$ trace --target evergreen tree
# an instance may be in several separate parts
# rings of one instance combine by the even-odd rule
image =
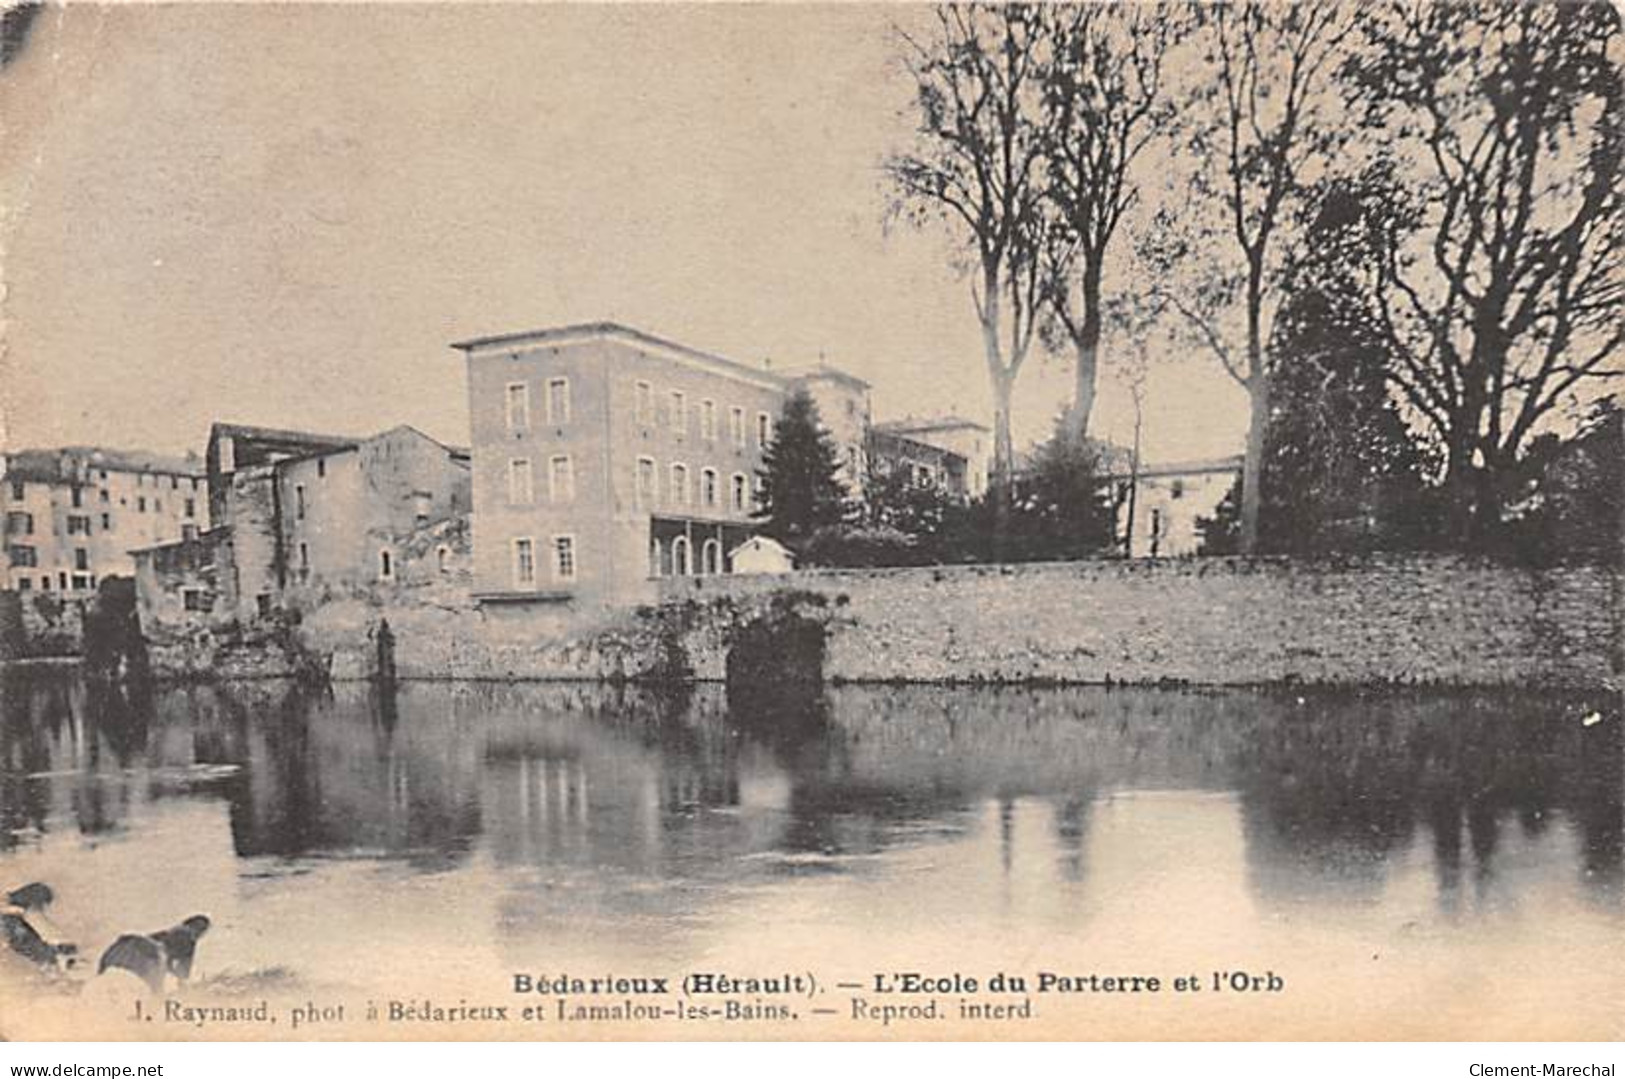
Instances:
[[[839,477],[839,456],[822,425],[815,402],[802,390],[787,398],[774,429],[774,440],[763,452],[761,504],[754,515],[765,522],[763,532],[801,553],[819,532],[840,527],[847,515],[847,492]]]
[[[1011,538],[1012,555],[1022,560],[1068,560],[1093,556],[1108,550],[1115,545],[1115,517],[1110,503],[1108,486],[1101,476],[1099,448],[1062,417],[1051,439],[1036,448],[1030,468],[1019,487],[1012,519]]]
[[[1390,387],[1395,358],[1361,281],[1361,248],[1373,209],[1380,212],[1382,192],[1355,181],[1330,182],[1311,204],[1304,230],[1309,242],[1286,276],[1287,295],[1278,315],[1270,348],[1272,401],[1261,468],[1257,552],[1307,554],[1415,548],[1433,540],[1436,501],[1424,478],[1431,464],[1400,413]],[[1197,521],[1204,554],[1223,554],[1239,550],[1240,478],[1212,517]]]

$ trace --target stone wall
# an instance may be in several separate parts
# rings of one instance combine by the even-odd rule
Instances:
[[[662,582],[662,603],[693,610],[683,647],[697,678],[721,678],[732,633],[761,614],[776,594],[799,593],[801,606],[827,623],[826,679],[844,681],[1264,684],[1277,682],[1498,685],[1619,685],[1622,671],[1622,575],[1602,566],[1574,566],[1535,571],[1454,558],[1412,558],[1332,562],[1227,558],[808,572],[774,577],[716,577]]]
[[[1603,567],[1577,566],[1534,571],[1450,558],[1395,558],[1333,563],[1262,559],[1207,559],[919,568],[666,580],[662,605],[588,619],[555,604],[479,605],[471,599],[465,537],[428,531],[406,564],[414,568],[397,587],[326,596],[275,639],[336,679],[369,677],[374,669],[379,626],[388,622],[397,674],[404,678],[577,679],[616,681],[686,674],[702,680],[723,680],[734,643],[787,614],[825,626],[824,675],[829,681],[959,683],[1428,684],[1617,687],[1622,683],[1621,574]],[[455,551],[449,573],[430,555],[445,543]]]

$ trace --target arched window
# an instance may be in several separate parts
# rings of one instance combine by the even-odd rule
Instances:
[[[649,577],[656,578],[663,576],[662,557],[664,553],[662,542],[657,538],[652,538],[649,557]]]
[[[444,574],[450,571],[450,558],[451,552],[449,547],[445,545],[441,545],[437,547],[437,567],[439,572]]]
[[[702,547],[702,573],[709,575],[721,574],[722,570],[722,550],[720,542],[713,538],[705,541]]]
[[[692,573],[691,551],[689,542],[686,537],[678,536],[671,541],[671,562],[672,574],[676,576],[688,576]]]

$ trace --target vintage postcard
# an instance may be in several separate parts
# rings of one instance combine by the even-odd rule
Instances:
[[[1625,1035],[1625,487],[1622,16],[1610,3],[1193,3],[1071,5],[8,3],[0,43],[0,1035],[9,1040],[1616,1040]]]

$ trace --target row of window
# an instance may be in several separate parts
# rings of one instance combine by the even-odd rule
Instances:
[[[525,382],[512,382],[505,386],[505,411],[508,430],[512,432],[526,431],[531,427],[530,385]],[[569,379],[562,377],[548,379],[545,398],[545,425],[563,426],[571,423],[572,411]],[[673,433],[687,435],[689,421],[688,397],[685,391],[673,389],[667,392],[666,424]],[[652,426],[658,422],[655,393],[652,383],[638,380],[635,385],[635,412],[637,424]],[[719,409],[715,400],[707,398],[700,401],[698,410],[700,437],[707,441],[717,441]],[[744,408],[732,405],[728,410],[729,438],[738,449],[745,449],[748,443],[747,414]],[[765,448],[772,436],[772,418],[768,412],[759,412],[755,415],[757,448]]]
[[[562,377],[555,377],[547,381],[545,401],[545,424],[551,426],[564,426],[571,422],[572,411],[569,379]],[[528,383],[514,382],[507,385],[505,391],[505,401],[507,426],[510,431],[527,431],[531,425],[530,387]]]
[[[14,501],[24,501],[26,496],[26,480],[10,480],[10,497]],[[83,487],[76,485],[71,488],[72,505],[77,506],[81,505]],[[170,490],[180,490],[180,477],[170,475]],[[187,477],[190,482],[190,489],[195,492],[199,487],[198,477]],[[107,502],[110,497],[108,490],[104,488],[99,490],[100,501]],[[137,487],[145,486],[146,473],[137,473]],[[153,488],[161,487],[162,476],[153,475]],[[99,475],[102,481],[107,480],[107,473],[103,470]]]
[[[6,530],[8,535],[34,535],[34,515],[14,511],[6,515]],[[92,515],[69,514],[65,518],[66,535],[90,535],[94,532]],[[101,513],[100,518],[100,528],[103,533],[114,531],[113,519],[111,513]],[[182,539],[189,540],[197,536],[197,525],[189,523],[182,523]]]
[[[688,506],[696,504],[709,509],[721,508],[724,496],[720,473],[709,466],[700,470],[697,491],[692,484],[689,465],[675,461],[669,467],[664,504],[670,506]],[[575,479],[572,459],[567,453],[549,457],[547,499],[550,504],[566,504],[575,498]],[[513,458],[509,460],[508,483],[508,500],[511,505],[532,505],[535,499],[532,463],[529,458]],[[637,458],[634,485],[635,504],[642,509],[653,508],[659,500],[657,463],[651,457]],[[750,479],[742,472],[730,476],[726,495],[728,509],[741,515],[749,510],[754,498]]]
[[[548,461],[548,501],[556,505],[574,501],[575,485],[573,462],[569,454],[553,455]],[[514,458],[509,460],[508,483],[508,499],[512,505],[529,505],[534,503],[535,496],[532,465],[529,458]]]
[[[95,575],[87,573],[75,573],[71,575],[66,572],[59,572],[57,578],[60,590],[67,591],[71,589],[76,591],[94,589],[96,580]],[[18,592],[30,592],[33,587],[33,579],[25,576],[14,579],[14,585]],[[40,590],[45,591],[52,591],[52,579],[49,574],[39,576]]]
[[[72,508],[84,508],[83,487],[72,487],[70,502]],[[192,517],[196,516],[196,504],[194,499],[186,498],[183,502],[183,516]],[[138,512],[148,512],[148,498],[143,495],[136,498],[136,508]],[[109,505],[111,501],[110,492],[104,488],[98,491],[98,502]],[[163,513],[163,501],[158,498],[152,498],[152,511]],[[13,498],[20,501],[23,496],[19,492],[22,484],[13,482]],[[8,519],[20,515],[14,512],[8,515]],[[127,500],[121,498],[120,505],[127,505]],[[31,515],[21,514],[28,517],[31,522]]]
[[[666,545],[658,537],[651,540],[649,560],[649,573],[650,577],[689,576],[695,573],[692,542],[686,536],[676,536]],[[697,569],[700,575],[717,575],[729,572],[721,542],[715,538],[709,538],[700,543],[700,557]]]
[[[554,535],[549,542],[551,580],[560,584],[573,582],[577,574],[577,560],[575,540],[572,535]],[[538,580],[535,542],[533,537],[521,537],[513,539],[513,579],[516,587],[522,589],[534,588]]]
[[[392,550],[383,547],[379,552],[378,577],[380,581],[391,581],[395,579],[395,560]],[[300,581],[309,580],[311,568],[309,547],[307,543],[301,541],[297,546],[297,571]],[[441,545],[436,549],[437,571],[443,574],[451,572],[451,549],[445,545]]]
[[[688,397],[684,390],[667,390],[666,424],[673,433],[686,436],[688,429]],[[635,419],[640,424],[653,427],[658,421],[653,385],[645,381],[635,383]],[[714,400],[707,398],[700,400],[698,413],[700,437],[706,441],[716,441],[718,436],[718,406]],[[744,449],[747,445],[747,424],[746,409],[731,405],[728,411],[729,437],[735,448]],[[769,413],[759,411],[756,415],[756,441],[758,448],[765,448],[772,436],[772,420]]]
[[[708,467],[700,469],[698,491],[691,488],[689,467],[680,461],[669,465],[665,504],[669,506],[687,506],[696,503],[707,509],[719,509],[723,497],[720,475],[717,470]],[[657,501],[657,465],[653,458],[641,457],[637,460],[635,488],[635,504],[640,508],[653,508]],[[748,511],[753,501],[752,483],[745,474],[736,472],[730,477],[727,494],[729,510],[742,514]]]

